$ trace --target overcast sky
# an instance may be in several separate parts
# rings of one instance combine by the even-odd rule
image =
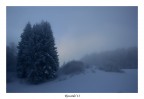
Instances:
[[[20,40],[20,36],[23,31],[24,28],[28,21],[33,25],[33,24],[41,22],[41,20],[45,20],[49,22],[50,22],[55,39],[61,64],[65,61],[67,62],[68,61],[74,59],[78,59],[82,57],[84,55],[89,54],[95,52],[99,52],[107,50],[111,50],[119,48],[126,48],[136,46],[138,46],[137,41],[138,41],[137,14],[137,7],[7,7],[7,44],[13,42],[17,44]]]

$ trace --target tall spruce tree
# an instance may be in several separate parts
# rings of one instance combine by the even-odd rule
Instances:
[[[28,23],[24,29],[23,33],[21,35],[21,40],[18,45],[18,49],[17,64],[17,74],[19,78],[26,78],[28,74],[27,68],[28,70],[28,67],[31,65],[30,62],[31,64],[30,60],[31,62],[29,54],[30,52],[29,48],[30,46],[29,40],[30,42],[30,36],[32,32],[32,28],[30,23],[28,21]]]
[[[18,55],[20,59],[18,66],[20,68],[22,68],[22,73],[19,74],[23,74],[25,75],[20,77],[25,77],[29,82],[34,83],[39,83],[56,77],[56,71],[58,70],[59,66],[58,56],[57,53],[57,49],[56,49],[53,35],[50,24],[47,22],[42,21],[40,24],[35,24],[32,28],[30,32],[30,34],[24,31],[23,35],[27,35],[28,34],[28,38],[27,40],[22,38],[21,41],[19,44],[19,53]],[[23,46],[23,42],[26,40],[27,41],[26,44],[27,45],[25,49],[24,48],[20,46]],[[25,55],[22,55],[23,50],[26,50],[26,54]],[[26,29],[28,28],[24,28],[28,31],[30,31]],[[24,60],[21,60],[21,56],[22,58]],[[18,70],[21,72],[21,69]],[[25,56],[26,55],[26,58]],[[22,65],[19,65],[20,64]]]

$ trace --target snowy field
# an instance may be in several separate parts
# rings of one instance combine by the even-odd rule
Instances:
[[[27,84],[22,81],[15,80],[15,81],[8,83],[7,84],[7,92],[25,93],[33,92],[34,93],[68,93],[66,92],[71,93],[134,93],[138,92],[138,70],[136,69],[128,69],[122,70],[125,72],[123,73],[111,72],[107,72],[96,69],[97,70],[91,69],[89,69],[83,73],[77,75],[69,76],[62,76],[58,78],[55,80],[41,84],[37,85],[33,85]]]

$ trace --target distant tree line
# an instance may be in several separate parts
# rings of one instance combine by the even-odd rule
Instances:
[[[87,55],[80,60],[83,61],[85,63],[90,65],[94,65],[101,69],[109,70],[109,69],[113,70],[111,69],[137,69],[138,67],[138,48],[136,47],[130,47],[132,48],[124,49],[119,49],[111,51],[107,51],[99,53],[95,53],[90,55]]]
[[[7,60],[6,64],[7,68],[6,70],[11,72],[16,71],[17,55],[17,49],[15,44],[14,43],[10,43],[12,44],[6,46],[6,62]]]
[[[13,77],[15,74],[13,73],[16,73],[16,69],[17,59],[17,49],[15,44],[14,43],[10,43],[10,44],[6,46],[6,70],[7,82],[11,82],[13,78]]]

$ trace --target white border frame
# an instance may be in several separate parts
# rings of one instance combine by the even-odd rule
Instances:
[[[6,93],[6,50],[6,6],[138,6],[138,63],[139,61],[138,68],[138,93],[77,93],[81,95],[80,98],[89,99],[113,99],[117,98],[122,99],[130,98],[137,99],[142,99],[140,98],[144,97],[144,75],[143,77],[144,68],[143,63],[144,65],[144,52],[143,54],[144,48],[144,16],[143,12],[144,6],[144,1],[142,0],[0,0],[0,43],[0,98],[2,99],[6,98],[25,99],[29,98],[28,99],[33,97],[38,99],[43,98],[49,98],[64,99],[66,93],[41,93],[37,94],[33,93],[22,93],[16,94],[18,93],[9,94],[11,93]]]

